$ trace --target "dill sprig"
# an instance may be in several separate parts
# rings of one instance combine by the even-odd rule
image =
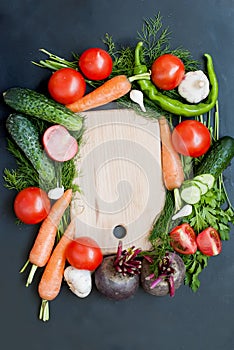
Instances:
[[[156,58],[161,55],[169,52],[170,46],[170,34],[168,27],[163,29],[162,17],[159,12],[158,14],[151,18],[146,18],[143,23],[141,31],[138,31],[138,39],[143,42],[143,49],[144,55],[147,59],[146,64],[151,65]]]
[[[182,47],[171,48],[171,32],[169,31],[169,27],[163,27],[162,17],[159,12],[158,14],[151,18],[146,18],[143,23],[141,31],[138,31],[138,40],[143,42],[143,58],[145,61],[144,63],[150,68],[155,59],[160,56],[164,54],[169,53],[173,54],[179,57],[183,62],[187,71],[192,71],[198,69],[200,65],[198,61],[193,58],[190,51]]]
[[[133,75],[134,65],[134,49],[130,47],[124,47],[122,46],[118,48],[116,44],[113,39],[114,38],[107,33],[106,33],[104,38],[103,41],[107,48],[108,53],[110,54],[113,59],[113,69],[111,75],[112,76],[123,74],[129,76]]]
[[[7,149],[14,157],[17,165],[17,169],[5,169],[3,178],[5,182],[5,187],[9,189],[14,189],[20,191],[25,188],[31,186],[37,186],[39,183],[39,177],[37,171],[33,167],[31,163],[23,153],[14,142],[9,139],[7,141]]]

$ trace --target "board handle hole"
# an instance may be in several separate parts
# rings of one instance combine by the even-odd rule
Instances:
[[[113,234],[117,239],[121,239],[125,237],[127,233],[127,232],[126,228],[122,225],[118,225],[116,226],[115,226],[113,230]]]

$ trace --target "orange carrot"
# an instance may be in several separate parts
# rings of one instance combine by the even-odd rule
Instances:
[[[171,136],[171,131],[168,122],[165,117],[159,117],[159,121],[161,140],[161,146],[162,168],[163,178],[165,186],[168,190],[173,190],[180,187],[184,180],[184,175],[182,163],[179,154],[175,150],[172,143]]]
[[[95,108],[106,104],[116,100],[121,97],[128,93],[131,89],[131,85],[130,80],[131,78],[128,79],[125,75],[120,75],[112,78],[103,83],[103,84],[88,94],[71,104],[66,105],[66,107],[74,112],[80,112]]]
[[[26,286],[27,286],[31,283],[37,267],[41,267],[45,266],[49,259],[54,245],[58,226],[63,215],[66,209],[69,205],[71,201],[72,197],[72,191],[73,190],[69,189],[64,192],[63,196],[56,201],[52,207],[47,217],[43,222],[40,228],[33,246],[30,252],[29,256],[29,260],[33,265],[27,281]],[[24,270],[24,266],[21,271],[22,273]]]
[[[38,287],[38,291],[40,296],[42,300],[41,308],[39,318],[46,322],[49,318],[49,307],[48,302],[56,298],[60,291],[62,282],[65,265],[66,261],[66,257],[65,252],[67,247],[71,240],[74,236],[75,230],[75,220],[73,220],[68,226],[66,230],[53,251],[47,264],[44,271]]]

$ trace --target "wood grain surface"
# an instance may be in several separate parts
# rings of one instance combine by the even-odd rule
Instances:
[[[157,120],[138,115],[133,110],[117,109],[113,110],[102,110],[85,112],[85,132],[76,162],[78,173],[75,183],[81,187],[81,193],[76,195],[72,203],[72,217],[76,216],[77,223],[76,236],[90,236],[96,240],[102,248],[104,254],[110,254],[116,252],[119,238],[122,239],[125,248],[134,245],[143,249],[150,249],[148,236],[154,221],[162,210],[165,198],[165,190],[163,185],[161,169],[161,151],[159,127]],[[118,233],[126,235],[123,237],[119,237]]]

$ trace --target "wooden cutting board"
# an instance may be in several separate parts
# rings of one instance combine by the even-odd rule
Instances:
[[[162,210],[165,199],[165,191],[162,178],[161,165],[161,150],[159,126],[157,120],[137,115],[133,110],[123,109],[103,110],[85,112],[85,130],[76,163],[79,176],[75,179],[75,183],[79,185],[82,193],[76,195],[72,203],[71,216],[76,218],[77,225],[76,230],[76,236],[89,236],[95,239],[101,247],[104,254],[111,254],[116,252],[119,239],[123,241],[124,249],[133,245],[145,249],[150,249],[148,238],[153,223]]]

